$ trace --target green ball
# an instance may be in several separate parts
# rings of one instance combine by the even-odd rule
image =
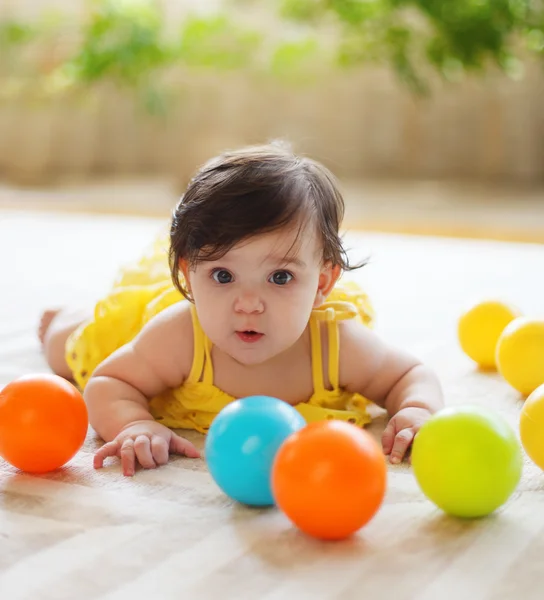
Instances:
[[[512,428],[500,415],[481,407],[469,405],[442,409],[423,425],[414,441],[412,452],[412,465],[416,479],[424,494],[441,509],[451,515],[468,518],[480,517],[490,514],[504,503],[514,491],[520,480],[523,462],[520,444]]]

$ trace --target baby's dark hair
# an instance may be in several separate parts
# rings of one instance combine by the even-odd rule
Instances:
[[[240,241],[256,235],[271,232],[287,226],[298,226],[300,231],[305,223],[314,221],[322,241],[323,261],[338,265],[345,271],[358,268],[364,264],[351,265],[339,234],[339,230],[344,214],[344,202],[334,177],[329,170],[314,160],[296,155],[286,146],[273,143],[265,146],[254,146],[226,152],[206,163],[195,175],[174,211],[171,225],[169,259],[173,282],[185,297],[189,296],[179,269],[179,259],[185,259],[191,267],[199,262],[219,259]]]

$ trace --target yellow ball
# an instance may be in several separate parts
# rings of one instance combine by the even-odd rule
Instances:
[[[523,446],[528,455],[534,463],[544,470],[544,385],[541,385],[528,397],[524,404],[520,417],[520,437]]]
[[[544,382],[544,320],[532,319],[524,317],[520,317],[511,322],[503,331],[497,343],[496,359],[499,372],[510,385],[526,396],[530,394]]]
[[[461,316],[458,323],[458,339],[463,351],[482,368],[491,369],[496,367],[495,357],[497,340],[506,326],[514,319],[520,315],[519,310],[502,302],[490,300],[482,302],[472,307]]]

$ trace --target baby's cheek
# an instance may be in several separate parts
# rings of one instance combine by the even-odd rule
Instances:
[[[204,310],[200,311],[199,319],[201,327],[206,335],[213,343],[217,343],[219,337],[220,339],[224,333],[225,325],[227,322],[223,313],[219,310]]]
[[[278,329],[283,335],[291,344],[297,341],[303,333],[307,327],[310,315],[310,312],[306,311],[291,311],[286,312],[278,325]]]

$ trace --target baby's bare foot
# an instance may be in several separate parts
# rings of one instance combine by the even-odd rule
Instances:
[[[55,374],[68,379],[72,379],[72,373],[66,362],[65,355],[67,340],[74,330],[92,315],[87,309],[64,307],[45,310],[42,315],[38,329],[38,336],[42,344],[44,354],[48,364]]]
[[[51,309],[45,310],[42,314],[39,325],[38,330],[38,337],[43,346],[44,342],[45,336],[52,322],[61,310],[60,308]]]

